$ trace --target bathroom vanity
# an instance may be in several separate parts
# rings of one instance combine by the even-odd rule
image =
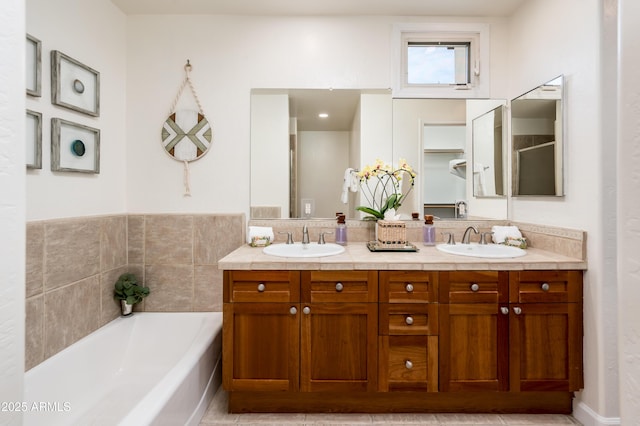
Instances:
[[[361,242],[347,246],[345,253],[333,257],[304,259],[280,258],[263,254],[261,250],[243,246],[220,261],[219,268],[224,270],[223,386],[229,393],[229,412],[484,412],[571,413],[573,392],[582,389],[582,271],[587,268],[585,261],[531,248],[523,258],[507,259],[468,258],[442,253],[432,247],[421,247],[418,253],[370,253]]]

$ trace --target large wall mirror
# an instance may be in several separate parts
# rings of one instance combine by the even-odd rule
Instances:
[[[442,204],[447,207],[438,214],[442,218],[455,217],[453,208],[457,201],[469,202],[472,217],[476,211],[481,217],[503,219],[507,218],[507,204],[505,199],[498,202],[473,198],[470,181],[465,168],[460,167],[451,172],[452,160],[471,160],[471,120],[505,102],[494,100],[434,99],[392,99],[390,90],[302,89],[253,89],[251,93],[251,219],[287,218],[334,218],[336,212],[344,212],[349,219],[359,219],[361,214],[354,209],[361,204],[358,193],[348,192],[345,200],[343,182],[345,170],[373,163],[378,158],[396,165],[402,157],[418,172],[416,186],[400,209],[405,219],[413,212],[423,212],[425,204]]]
[[[564,156],[563,143],[563,98],[564,80],[562,75],[511,101],[511,144],[512,196],[564,196],[563,173],[563,160]]]

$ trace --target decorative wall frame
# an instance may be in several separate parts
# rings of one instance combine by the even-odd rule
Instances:
[[[42,169],[42,114],[38,112],[26,109],[26,167],[29,169]]]
[[[28,34],[27,33],[26,38],[26,94],[32,96],[37,97],[41,97],[41,79],[42,57],[42,49],[40,40]]]
[[[58,118],[52,118],[51,123],[52,138],[51,143],[51,171],[65,171],[91,173],[98,174],[100,167],[100,130]]]
[[[96,117],[100,115],[100,73],[93,69],[66,55],[54,49],[51,53],[51,79],[52,101],[53,104]]]

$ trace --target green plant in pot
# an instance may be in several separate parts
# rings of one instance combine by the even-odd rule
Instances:
[[[121,302],[122,315],[127,316],[132,315],[133,305],[141,302],[144,298],[148,296],[150,292],[149,288],[138,284],[136,276],[131,273],[124,273],[119,277],[114,286],[114,297]]]

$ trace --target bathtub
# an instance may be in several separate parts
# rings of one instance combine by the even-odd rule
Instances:
[[[222,313],[148,313],[144,312],[125,318],[119,317],[25,373],[23,413],[25,425],[136,425],[194,425],[198,424],[221,381],[221,341]]]

